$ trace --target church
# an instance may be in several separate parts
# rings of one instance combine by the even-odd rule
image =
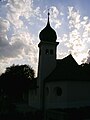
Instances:
[[[71,111],[76,111],[73,113],[77,113],[73,115],[76,116],[78,115],[77,111],[80,110],[84,109],[84,112],[88,106],[89,109],[90,103],[90,76],[89,78],[90,72],[90,65],[86,65],[89,67],[84,67],[84,65],[78,65],[71,54],[62,59],[56,59],[57,55],[57,47],[59,43],[59,42],[55,41],[57,40],[57,35],[54,29],[51,27],[49,17],[50,14],[48,12],[48,18],[46,27],[41,31],[39,35],[40,41],[39,45],[38,43],[39,53],[38,71],[37,82],[37,87],[36,87],[29,91],[29,106],[33,107],[34,108],[46,111],[49,111],[53,114],[50,116],[50,114],[47,116],[52,117],[51,119],[56,120],[60,119],[63,120],[66,115],[67,111],[66,113],[67,109],[69,111],[71,110],[70,114],[73,112]],[[88,114],[84,115],[89,117],[82,117],[81,113],[79,113],[80,115],[80,119],[86,120],[86,119],[90,118],[90,114],[89,116],[87,115]],[[61,117],[60,116],[61,113],[62,119],[57,116]],[[67,118],[70,119],[70,118],[71,117]],[[76,117],[72,118],[74,119]],[[59,111],[59,115],[58,113]]]

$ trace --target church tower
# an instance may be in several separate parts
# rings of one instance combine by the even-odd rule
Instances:
[[[56,66],[56,50],[58,43],[57,41],[56,43],[57,36],[55,30],[51,28],[53,27],[50,26],[49,17],[50,13],[48,11],[48,19],[46,27],[41,31],[39,35],[40,41],[39,45],[38,43],[39,51],[39,57],[38,72],[38,80],[37,84],[39,88],[39,106],[42,111],[43,111],[44,107],[44,98],[45,100],[44,95],[45,83],[44,85],[45,81],[45,80],[55,68]]]
[[[58,43],[57,41],[56,43],[57,36],[55,30],[51,28],[53,27],[50,26],[49,16],[50,14],[48,11],[48,19],[46,27],[40,32],[39,37],[41,41],[40,42],[38,46],[39,48],[39,60],[38,73],[38,77],[40,81],[45,79],[54,69],[56,65],[56,50]]]

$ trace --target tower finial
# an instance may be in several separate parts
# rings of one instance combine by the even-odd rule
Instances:
[[[48,8],[48,24],[50,24],[49,19],[50,13]]]

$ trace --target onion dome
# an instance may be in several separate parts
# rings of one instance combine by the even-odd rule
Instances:
[[[50,13],[48,11],[48,21],[46,27],[40,32],[39,37],[41,41],[48,42],[56,42],[57,36],[55,30],[52,28],[51,28],[49,20],[49,17]]]

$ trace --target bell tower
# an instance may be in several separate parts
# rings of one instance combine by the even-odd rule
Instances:
[[[41,31],[39,35],[40,41],[39,45],[38,43],[39,51],[39,58],[38,71],[38,75],[39,81],[44,80],[54,69],[56,65],[56,51],[58,43],[57,41],[56,43],[57,36],[55,31],[50,25],[50,23],[49,18],[50,14],[48,11],[48,19],[46,27]]]
[[[40,41],[39,45],[38,43],[39,51],[39,57],[38,72],[38,80],[37,84],[39,88],[38,91],[39,89],[39,106],[42,111],[44,110],[44,103],[45,97],[44,99],[45,94],[44,96],[45,84],[45,80],[55,68],[56,66],[56,51],[58,43],[57,41],[56,43],[57,36],[55,30],[51,28],[53,27],[50,26],[49,17],[50,13],[48,11],[48,19],[46,27],[41,31],[39,35]]]

